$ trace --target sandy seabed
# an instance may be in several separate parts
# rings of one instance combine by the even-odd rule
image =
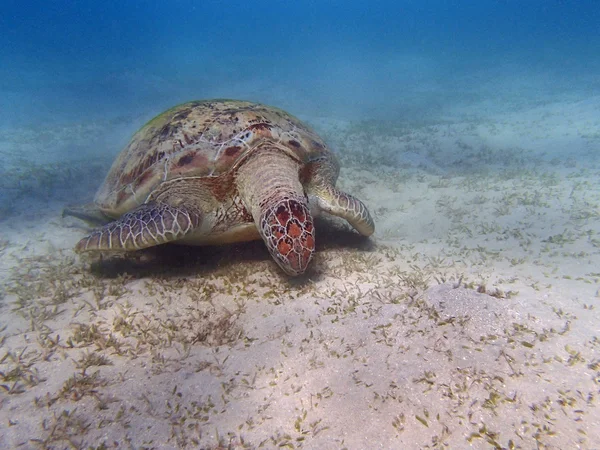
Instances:
[[[501,113],[406,125],[380,122],[346,122],[324,117],[308,119],[339,153],[343,166],[339,187],[361,198],[370,208],[378,228],[372,239],[361,239],[342,222],[326,218],[317,222],[318,252],[306,277],[297,281],[283,277],[260,242],[227,247],[190,248],[167,246],[121,257],[105,259],[76,257],[71,248],[87,230],[77,220],[60,217],[65,202],[89,200],[111,161],[107,159],[30,164],[15,159],[3,177],[0,231],[0,447],[61,449],[276,448],[335,449],[408,448],[600,449],[600,96],[585,100],[563,101]],[[40,142],[83,139],[109,125],[83,124],[76,128],[2,131],[4,161],[12,148],[26,156]]]

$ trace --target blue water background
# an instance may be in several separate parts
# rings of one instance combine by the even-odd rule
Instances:
[[[233,97],[273,103],[300,115],[363,119],[409,120],[442,115],[458,104],[473,105],[490,98],[500,107],[509,100],[540,102],[565,93],[581,99],[600,91],[600,5],[595,0],[417,1],[187,1],[1,1],[0,31],[0,128],[133,117],[132,131],[146,118],[174,104],[191,99]]]

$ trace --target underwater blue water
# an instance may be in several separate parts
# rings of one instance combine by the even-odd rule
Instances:
[[[180,434],[201,432],[200,448],[218,448],[213,434],[230,438],[249,434],[249,445],[291,444],[313,448],[368,448],[382,438],[381,448],[410,448],[410,437],[421,438],[424,447],[466,448],[483,444],[513,448],[600,448],[597,402],[600,375],[599,315],[600,281],[600,0],[0,0],[0,355],[0,386],[9,394],[0,397],[0,448],[31,448],[28,444],[59,445],[63,433],[86,448],[114,447],[119,440],[136,447],[172,448]],[[115,157],[142,123],[170,107],[191,99],[241,98],[278,106],[310,123],[343,158],[339,186],[366,202],[377,226],[374,239],[359,241],[335,227],[316,225],[318,246],[309,283],[290,283],[255,263],[270,261],[268,253],[256,247],[180,250],[96,263],[74,255],[72,248],[90,229],[75,217],[60,218],[64,206],[91,201]],[[84,373],[96,350],[116,365]],[[227,312],[215,316],[199,302]]]
[[[510,91],[511,80],[527,78],[532,97],[572,90],[584,98],[586,92],[600,91],[598,76],[600,65],[600,7],[595,0],[364,1],[349,0],[293,1],[124,1],[116,2],[2,0],[0,31],[0,127],[90,118],[122,117],[131,114],[154,114],[175,103],[195,98],[237,97],[277,104],[295,113],[360,118],[398,118],[438,113],[448,106]]]

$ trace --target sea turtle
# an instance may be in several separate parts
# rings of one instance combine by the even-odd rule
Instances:
[[[302,274],[311,260],[315,247],[314,217],[322,211],[344,218],[362,235],[369,236],[374,232],[374,223],[365,205],[358,199],[334,188],[340,170],[337,159],[320,137],[300,120],[277,108],[251,102],[230,100],[191,101],[170,109],[150,121],[139,130],[117,158],[91,204],[65,209],[65,214],[104,224],[76,243],[75,252],[137,250],[169,242],[197,245],[208,245],[252,240],[262,238],[275,261],[289,276]]]

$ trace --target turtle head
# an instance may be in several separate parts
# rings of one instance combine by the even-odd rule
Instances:
[[[312,257],[315,247],[313,220],[305,199],[285,197],[263,209],[259,230],[270,253],[279,266],[289,275],[294,276],[304,273]]]
[[[314,253],[315,245],[313,220],[308,205],[308,201],[299,177],[300,163],[288,154],[276,148],[267,147],[256,150],[250,158],[241,165],[237,172],[237,184],[240,196],[246,208],[251,214],[259,233],[276,263],[289,275],[296,276],[304,273]]]

